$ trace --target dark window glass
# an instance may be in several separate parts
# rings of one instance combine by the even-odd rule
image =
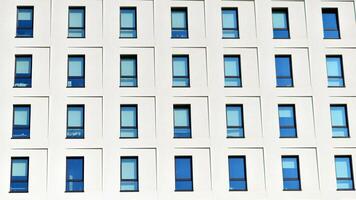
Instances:
[[[188,23],[187,12],[187,8],[171,8],[171,29],[172,27],[171,33],[171,37],[174,38],[188,38]]]
[[[226,108],[227,133],[227,137],[236,138],[243,138],[244,136],[243,116],[243,109],[242,105],[227,105]]]
[[[67,108],[67,138],[84,138],[84,105],[68,105]]]
[[[229,187],[230,191],[246,191],[247,189],[246,169],[245,158],[244,156],[229,156]]]
[[[138,179],[138,157],[121,157],[121,173],[120,190],[123,191],[137,191],[139,190]]]
[[[28,190],[29,182],[28,184],[29,178],[29,158],[27,157],[21,158],[13,157],[15,158],[11,158],[11,175],[10,192],[28,192]]]
[[[67,87],[85,87],[85,56],[81,55],[70,55],[72,56],[68,56],[68,74]]]
[[[30,105],[14,105],[13,108],[13,130],[12,137],[13,139],[17,139],[30,138],[30,112],[31,108]]]
[[[33,12],[34,8],[32,7],[24,6],[21,6],[17,7],[17,22],[16,33],[16,37],[33,37]]]
[[[193,191],[193,182],[192,163],[192,157],[184,156],[176,156],[175,159],[175,190],[178,191]]]
[[[297,132],[295,116],[295,109],[294,105],[279,105],[278,108],[279,119],[280,137],[283,138],[293,138],[297,137]]]
[[[352,169],[352,161],[351,156],[335,156],[335,166],[336,174],[337,190],[354,190],[353,170]]]
[[[344,78],[342,61],[342,57],[340,56],[327,56],[326,59],[327,70],[328,82],[328,87],[343,87],[345,86],[344,82]]]
[[[330,107],[331,117],[332,133],[332,137],[338,138],[342,138],[349,137],[348,119],[347,114],[347,106],[345,105],[331,105]]]
[[[137,56],[135,55],[121,55],[120,58],[120,87],[137,87]]]
[[[224,67],[225,83],[225,87],[240,87],[242,86],[241,77],[240,60],[240,56],[226,56],[228,55],[224,56]]]
[[[84,157],[67,157],[66,162],[66,192],[84,192]]]
[[[173,73],[173,87],[188,87],[190,86],[189,73],[189,57],[186,55],[175,55],[172,57]]]
[[[288,15],[288,9],[284,8],[273,8],[272,10],[273,28],[273,38],[276,39],[286,39],[290,38],[289,28]]]
[[[16,55],[15,60],[15,78],[14,87],[23,88],[30,88],[32,85],[32,56],[30,55]]]
[[[120,137],[123,138],[137,138],[138,136],[137,114],[137,105],[121,105],[120,110],[121,114],[120,119],[121,119],[120,124],[121,124],[120,133]]]
[[[299,161],[298,156],[282,156],[283,179],[283,186],[284,190],[301,190],[300,176],[299,171]]]
[[[275,56],[275,65],[276,69],[277,87],[293,87],[293,82],[292,67],[291,56]]]
[[[338,14],[338,10],[335,8],[323,8],[322,11],[322,15],[324,34],[324,39],[340,39],[339,27]]]
[[[85,8],[83,7],[69,7],[68,32],[68,37],[71,38],[84,38],[85,36]]]
[[[237,8],[222,8],[222,22],[223,34],[223,38],[239,38],[238,21],[238,12]]]
[[[191,128],[190,109],[190,105],[174,105],[174,138],[191,138]]]
[[[123,7],[125,8],[120,8],[120,38],[135,38],[137,37],[136,22],[136,8],[132,7]]]

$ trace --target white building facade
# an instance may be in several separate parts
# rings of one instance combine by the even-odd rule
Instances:
[[[352,60],[356,54],[356,0],[2,0],[0,10],[0,200],[110,200],[114,199],[149,200],[220,200],[241,199],[272,200],[276,199],[307,200],[356,199],[354,176],[356,171],[356,67]]]

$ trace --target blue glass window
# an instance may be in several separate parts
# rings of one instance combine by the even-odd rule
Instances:
[[[297,133],[295,115],[295,109],[294,105],[279,105],[278,107],[279,121],[280,137],[283,138],[293,138],[297,137]]]
[[[223,34],[223,38],[239,38],[238,21],[238,10],[235,8],[222,8],[222,20]]]
[[[17,22],[16,33],[16,37],[33,37],[33,7],[24,6],[21,6],[17,7]]]
[[[225,87],[241,87],[242,85],[241,77],[240,60],[240,56],[224,56],[224,67],[225,83]]]
[[[191,138],[191,129],[190,110],[190,105],[174,105],[174,138]]]
[[[192,161],[192,157],[188,156],[176,156],[175,159],[175,191],[193,191],[193,180]]]
[[[275,60],[276,76],[277,87],[293,87],[293,76],[292,69],[291,56],[287,55],[278,55],[280,56],[275,56]]]
[[[344,82],[344,78],[342,61],[342,57],[340,56],[327,56],[326,59],[327,70],[328,82],[328,87],[343,87],[345,86]]]
[[[332,135],[332,137],[338,138],[338,137],[342,138],[349,137],[348,119],[347,114],[347,106],[345,105],[331,105],[330,107],[331,115]]]
[[[138,157],[121,157],[121,173],[120,190],[123,191],[137,191],[139,190],[138,177]]]
[[[243,117],[243,109],[242,105],[227,105],[226,108],[227,133],[227,137],[236,138],[243,138],[244,136]]]
[[[31,108],[30,105],[14,105],[13,108],[13,130],[12,137],[13,139],[17,139],[30,138],[30,112]]]
[[[188,87],[190,86],[189,73],[189,59],[188,55],[175,55],[172,57],[173,73],[173,87]]]
[[[136,8],[132,7],[124,7],[120,8],[120,38],[135,38],[137,37],[136,22]]]
[[[70,55],[72,56],[68,56],[68,74],[67,87],[85,87],[85,56],[83,55]]]
[[[12,158],[11,159],[11,175],[10,192],[28,192],[28,190],[29,182],[28,184],[29,178],[29,158],[27,157],[20,158],[16,157]]]
[[[14,87],[29,88],[32,86],[32,56],[30,55],[17,55],[15,58],[15,78]]]
[[[340,39],[339,25],[338,16],[338,12],[337,8],[323,8],[322,11],[323,29],[324,35],[324,39]]]
[[[121,119],[120,138],[137,138],[138,136],[137,116],[137,105],[121,105],[120,110],[121,110],[121,114],[120,119]]]
[[[245,156],[229,156],[228,160],[229,162],[229,190],[232,191],[247,191],[247,186],[246,171]]]
[[[84,192],[84,157],[67,157],[66,160],[66,192]]]
[[[69,7],[68,33],[68,37],[71,38],[84,38],[85,36],[85,7]]]
[[[300,176],[299,171],[299,161],[298,156],[282,156],[282,160],[283,178],[283,186],[284,190],[301,190]]]
[[[67,108],[67,138],[84,138],[84,105],[68,105]]]
[[[137,87],[137,56],[135,55],[121,55],[120,58],[120,87]]]
[[[354,184],[352,166],[352,161],[351,156],[335,156],[335,166],[336,174],[337,190],[354,190]]]
[[[289,28],[288,15],[288,9],[284,8],[273,8],[272,11],[273,30],[273,38],[276,39],[286,39],[290,38]]]
[[[171,11],[171,27],[172,25],[171,36],[173,38],[188,38],[188,25],[187,12],[187,8],[172,8]]]

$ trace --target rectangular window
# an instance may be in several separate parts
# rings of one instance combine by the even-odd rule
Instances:
[[[276,77],[277,87],[293,87],[293,78],[292,67],[291,56],[289,55],[278,55],[274,57],[276,58],[275,59]]]
[[[120,118],[121,119],[120,126],[120,138],[137,138],[138,136],[137,114],[137,105],[121,105],[120,108],[120,113],[121,111]]]
[[[282,138],[296,138],[297,136],[297,132],[295,116],[295,106],[293,105],[278,105],[279,122],[280,136]]]
[[[193,180],[192,161],[192,157],[190,156],[176,156],[175,159],[175,191],[193,191]]]
[[[230,138],[243,138],[244,136],[243,116],[243,109],[242,105],[227,105],[226,108],[226,112],[227,132],[227,137]]]
[[[343,87],[345,86],[344,81],[343,67],[342,60],[342,56],[326,56],[327,73],[328,79],[328,87]]]
[[[348,119],[347,114],[347,106],[345,105],[331,105],[330,107],[331,117],[332,133],[332,137],[337,138],[345,138],[349,137]]]
[[[68,57],[68,70],[67,87],[75,88],[75,87],[79,88],[81,87],[85,87],[85,56],[83,55],[71,55],[69,56]]]
[[[14,105],[13,108],[13,127],[12,138],[15,139],[21,139],[30,138],[30,112],[31,108],[30,105]]]
[[[68,27],[68,37],[71,38],[84,38],[85,36],[85,7],[69,7]]]
[[[84,192],[84,157],[67,157],[66,160],[66,192]]]
[[[171,8],[171,27],[172,25],[171,36],[173,38],[188,38],[188,23],[187,12],[187,8],[180,7],[182,8]]]
[[[16,37],[33,37],[33,13],[34,9],[33,6],[18,6],[17,9],[17,20],[16,33]]]
[[[174,138],[191,138],[191,128],[190,109],[190,105],[174,105]]]
[[[224,58],[224,69],[225,83],[225,87],[242,87],[241,75],[240,62],[240,56],[229,55],[225,55]]]
[[[189,73],[189,59],[188,55],[173,55],[172,59],[173,71],[173,87],[188,87],[190,86]]]
[[[284,190],[301,190],[300,176],[299,171],[299,160],[298,156],[282,156],[283,179],[283,186]]]
[[[339,25],[338,12],[337,8],[323,8],[322,11],[323,29],[324,35],[324,39],[340,39]]]
[[[272,11],[273,29],[273,38],[276,39],[289,39],[290,37],[289,29],[288,10],[287,8],[273,8]]]
[[[137,37],[136,22],[136,8],[134,7],[124,7],[120,8],[120,38],[135,38]]]
[[[229,156],[228,160],[229,164],[229,190],[232,191],[247,191],[247,187],[246,170],[245,156]]]
[[[21,88],[30,88],[32,85],[32,56],[30,55],[16,55],[15,58],[15,78],[14,87]]]
[[[67,138],[84,138],[84,105],[68,105],[67,108]]]
[[[227,38],[225,39],[232,38],[239,38],[238,21],[238,12],[237,8],[222,8],[222,22],[223,34],[223,38]]]
[[[352,169],[352,160],[351,156],[335,156],[335,164],[336,176],[337,190],[354,190],[353,170]]]
[[[120,189],[122,192],[125,191],[137,191],[139,190],[138,177],[138,157],[121,157],[121,174]]]
[[[120,58],[120,87],[137,87],[137,55],[121,55]]]
[[[17,192],[28,192],[29,180],[29,158],[27,157],[15,157],[11,158],[11,175],[10,192],[16,193]]]

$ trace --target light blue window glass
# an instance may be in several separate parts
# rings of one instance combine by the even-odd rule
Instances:
[[[137,56],[135,55],[121,55],[120,58],[120,87],[137,87]]]
[[[173,87],[188,87],[190,86],[189,73],[189,57],[186,55],[175,55],[172,57],[173,69]]]
[[[242,86],[241,77],[240,60],[240,56],[224,56],[224,67],[225,83],[225,87],[240,87]]]
[[[20,6],[18,7],[17,8],[17,20],[16,33],[16,37],[33,37],[33,12],[34,8],[31,6]]]
[[[121,120],[120,137],[123,138],[137,138],[138,136],[137,116],[137,105],[123,105],[120,107],[121,111]]]
[[[66,160],[66,192],[84,192],[84,157],[67,157]]]
[[[354,190],[354,184],[352,166],[352,161],[351,156],[335,156],[335,166],[336,174],[337,190]]]
[[[124,8],[120,8],[120,38],[135,38],[137,37],[136,22],[136,8],[132,7],[122,7]]]
[[[68,56],[68,74],[67,87],[85,87],[85,57],[82,55],[78,55],[80,56]]]
[[[188,156],[176,156],[175,159],[175,191],[193,191],[193,181],[192,162],[192,157]]]
[[[14,105],[13,108],[13,127],[12,138],[15,139],[21,139],[30,138],[30,111],[31,109],[30,105]]]
[[[299,171],[299,160],[297,156],[283,156],[282,159],[283,179],[283,189],[286,190],[301,190],[300,176]]]
[[[277,87],[293,87],[292,65],[291,60],[291,56],[285,55],[282,56],[275,56],[276,77]]]
[[[85,8],[83,7],[69,7],[69,14],[68,19],[69,17],[68,24],[68,37],[71,38],[84,38],[85,36]]]
[[[84,105],[68,105],[67,110],[67,138],[84,138]]]
[[[188,38],[188,25],[187,12],[187,8],[172,8],[171,11],[171,27],[172,25],[171,36],[173,38]]]
[[[247,191],[247,181],[246,176],[245,157],[243,156],[229,156],[228,160],[229,164],[229,190],[232,191]]]
[[[341,138],[345,137],[349,137],[348,122],[347,113],[347,109],[346,105],[331,105],[330,107],[331,115],[332,135],[332,137],[341,137]]]
[[[295,109],[294,105],[279,105],[278,108],[279,119],[280,135],[281,138],[292,138],[297,137],[297,133],[295,115]]]
[[[244,136],[243,117],[243,110],[242,105],[227,105],[226,107],[227,133],[227,137],[236,138],[243,138]]]
[[[28,184],[29,178],[28,172],[29,170],[29,158],[27,157],[23,157],[25,158],[11,158],[11,175],[10,192],[19,192],[23,193],[24,192],[28,192],[28,190],[29,182]]]
[[[236,8],[222,8],[222,20],[223,34],[223,38],[239,38],[238,23],[238,12]]]
[[[324,35],[324,39],[340,39],[339,23],[338,18],[338,12],[337,8],[323,8],[322,11],[323,29]]]
[[[121,157],[121,174],[120,189],[122,192],[125,191],[137,191],[139,190],[138,179],[138,158],[136,157]]]
[[[284,8],[275,8],[273,9],[272,10],[273,31],[273,38],[278,39],[288,39],[290,36],[289,32],[288,15],[288,10]]]
[[[30,55],[17,55],[15,58],[15,78],[14,87],[29,88],[31,87],[32,83],[32,56]]]
[[[340,56],[327,56],[326,59],[327,70],[328,80],[328,87],[344,87],[344,79],[342,61],[342,57]]]
[[[174,108],[174,138],[191,138],[191,131],[190,112],[190,106],[188,105],[175,105]]]

